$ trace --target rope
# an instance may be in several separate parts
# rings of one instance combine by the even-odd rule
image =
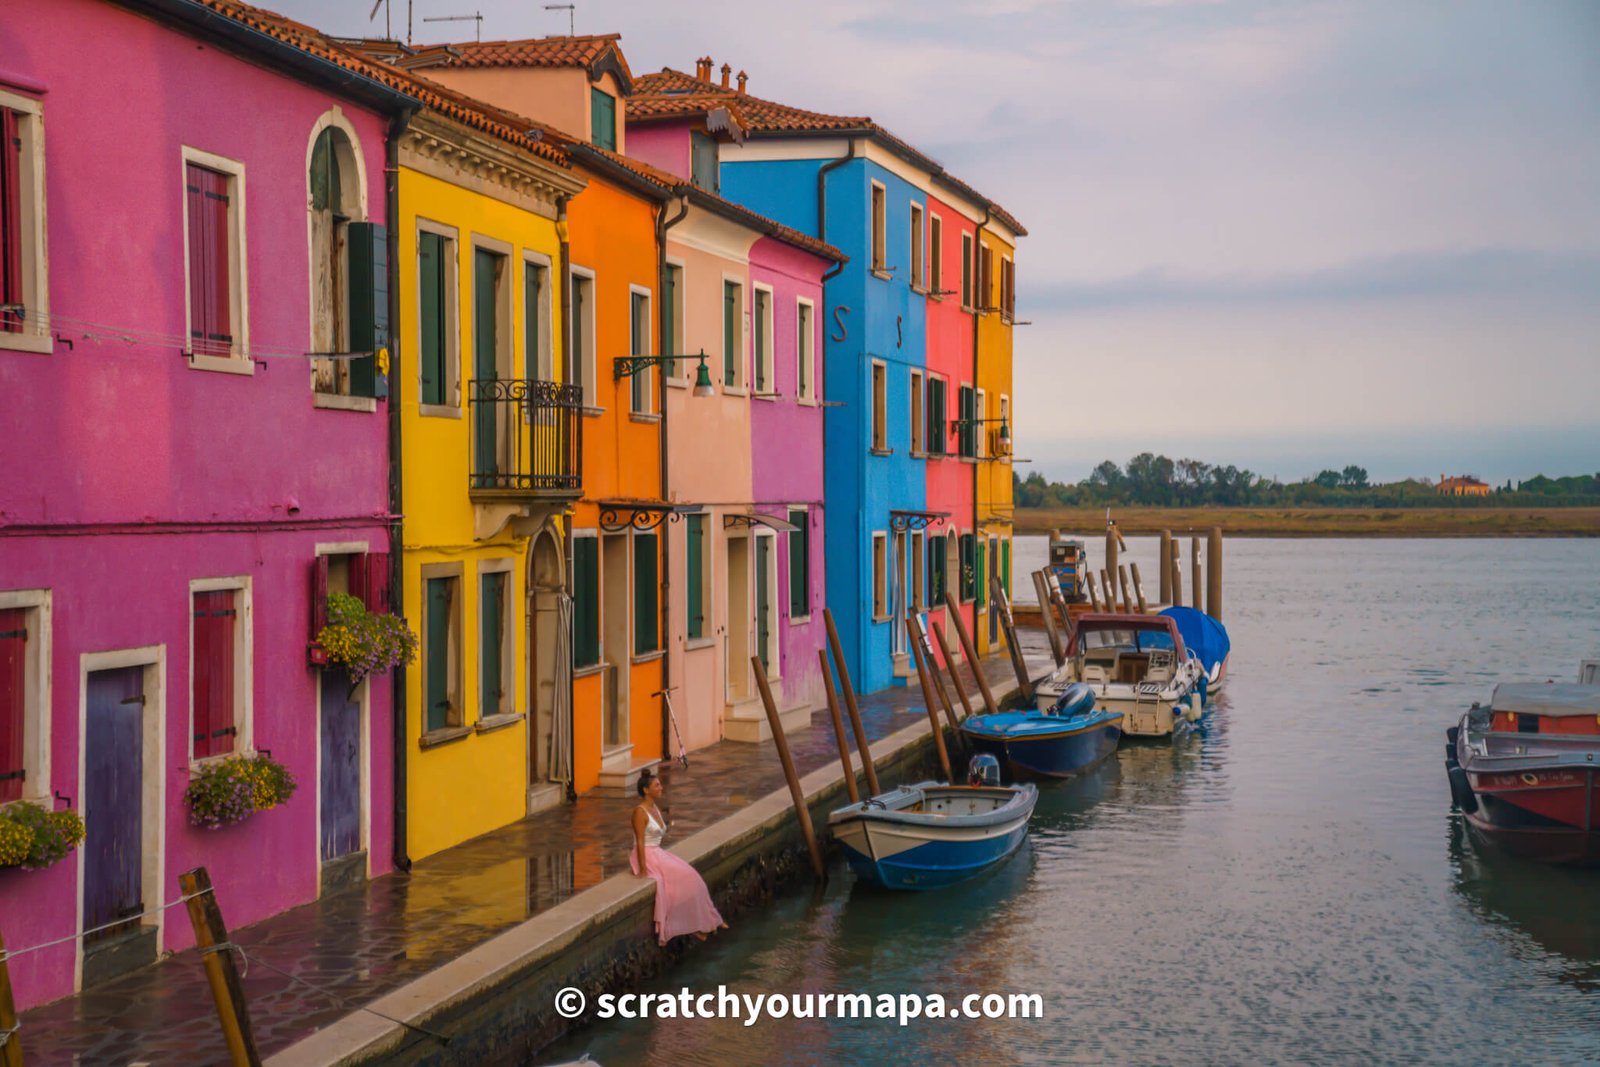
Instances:
[[[12,958],[71,942],[95,933],[127,925],[128,923],[148,917],[185,904],[194,899],[212,893],[213,889],[208,888],[199,893],[183,896],[174,901],[143,912],[59,938],[21,949],[0,951],[0,963],[4,963]]]

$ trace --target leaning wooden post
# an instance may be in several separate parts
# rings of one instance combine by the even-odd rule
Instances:
[[[959,670],[954,661],[952,650],[943,627],[935,620],[931,625],[953,685],[964,711],[964,718],[972,716],[973,710],[959,675]]]
[[[0,937],[0,1064],[4,1067],[23,1067],[24,1062],[18,1022],[10,979],[3,937]]]
[[[1193,598],[1192,603],[1196,610],[1202,610],[1202,577],[1200,539],[1197,535],[1191,537],[1191,577]]]
[[[828,705],[835,735],[847,791],[852,804],[859,802],[860,798],[855,775],[850,758],[838,697],[828,660],[828,652],[819,647],[818,654],[824,680]]]
[[[834,620],[830,609],[824,608],[824,621],[833,657],[856,742],[857,751],[861,759],[870,795],[875,796],[881,792],[874,763],[871,757],[862,719]]]
[[[1183,607],[1183,599],[1181,573],[1181,545],[1179,539],[1173,538],[1170,547],[1170,555],[1167,563],[1169,575],[1171,606]]]
[[[1115,574],[1119,557],[1119,548],[1117,532],[1108,515],[1105,543],[1104,568],[1102,574]],[[1110,596],[1108,586],[1108,597]]]
[[[1054,612],[1044,572],[1038,570],[1032,574],[1039,603],[1041,615],[1055,665],[1059,668],[1064,662],[1065,658],[1062,648],[1060,635],[1055,623]]]
[[[1070,655],[1073,631],[1074,627],[1070,611],[1062,595],[1057,591],[1052,593],[1051,602],[1053,606],[1059,613],[1064,655]]]
[[[1158,602],[1164,605],[1169,605],[1173,603],[1172,597],[1170,560],[1172,553],[1172,535],[1170,531],[1165,529],[1160,532],[1160,541],[1158,575]]]
[[[939,761],[947,783],[954,783],[948,753],[945,745],[942,726],[939,720],[924,650],[916,637],[913,621],[908,614],[905,623],[918,673],[919,681],[924,695],[926,708]]]
[[[1137,601],[1138,610],[1142,614],[1147,613],[1147,604],[1137,563],[1130,563],[1133,588]]]
[[[1084,579],[1084,586],[1087,590],[1091,608],[1094,612],[1098,613],[1101,611],[1099,595],[1096,587],[1093,573],[1085,568]]]
[[[259,1067],[261,1060],[255,1042],[239,975],[231,949],[231,944],[207,869],[198,867],[180,874],[179,880],[201,959],[217,1010],[232,1063],[237,1067]]]
[[[915,633],[924,651],[930,675],[934,682],[936,691],[950,727],[953,731],[959,731],[959,722],[956,717],[937,661],[932,655],[927,631],[922,625],[921,620],[912,613],[907,616],[913,621]]]
[[[1031,700],[1033,695],[1032,686],[1017,637],[1010,604],[998,576],[991,575],[991,595],[999,609],[1000,621],[1004,631],[1011,660],[1018,682],[1019,691],[1025,700]]]
[[[1222,615],[1222,566],[1223,534],[1220,527],[1214,527],[1209,531],[1208,544],[1207,575],[1208,589],[1206,613],[1220,622]]]
[[[952,592],[947,591],[944,596],[949,615],[956,628],[958,639],[967,662],[974,675],[979,690],[984,699],[986,711],[990,714],[998,713],[997,705],[974,648],[972,639],[960,610],[959,604]]]
[[[786,739],[761,657],[751,656],[751,663],[773,737],[787,781],[802,834],[805,840],[816,879],[820,882],[826,881],[826,869],[796,769]]]
[[[1119,565],[1118,578],[1125,611],[1131,613],[1133,609],[1133,600],[1130,594],[1130,586],[1126,565]]]

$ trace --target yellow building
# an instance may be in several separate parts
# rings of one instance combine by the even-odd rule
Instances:
[[[511,822],[564,796],[570,745],[564,519],[567,505],[582,495],[581,392],[565,382],[561,286],[567,201],[584,188],[561,148],[526,136],[527,125],[424,82],[406,89],[430,105],[415,116],[398,141],[397,271],[401,316],[395,379],[400,409],[404,522],[403,609],[422,637],[418,662],[406,672],[406,814],[409,855],[420,858]]]
[[[1013,518],[1012,436],[1015,430],[1013,418],[1013,326],[1015,314],[1015,259],[1017,239],[1027,232],[1003,210],[993,206],[987,221],[979,226],[976,277],[978,286],[976,399],[977,417],[984,420],[980,425],[974,504],[980,575],[977,647],[980,655],[1004,647],[1004,636],[988,588],[988,574],[998,574],[1005,589],[1011,589]]]
[[[1435,491],[1440,495],[1459,496],[1476,496],[1487,497],[1492,492],[1488,485],[1475,477],[1470,475],[1454,476],[1442,475]]]

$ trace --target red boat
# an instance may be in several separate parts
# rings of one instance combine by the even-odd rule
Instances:
[[[1595,787],[1600,768],[1600,686],[1543,683],[1497,685],[1488,708],[1476,705],[1448,733],[1446,763],[1454,801],[1475,833],[1512,853],[1551,862],[1588,865],[1600,863],[1600,790]]]

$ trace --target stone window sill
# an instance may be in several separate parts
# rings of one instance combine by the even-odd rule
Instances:
[[[252,360],[225,356],[217,356],[189,353],[186,359],[192,369],[246,376],[254,376],[256,366]]]
[[[16,351],[37,354],[53,354],[54,338],[47,334],[39,334],[0,332],[0,351]]]
[[[505,713],[481,718],[475,723],[473,728],[477,733],[484,734],[508,727],[525,719],[524,713]]]
[[[437,417],[458,419],[462,418],[462,412],[460,406],[449,405],[419,404],[418,410],[420,415],[426,417]]]
[[[377,408],[376,398],[314,392],[313,397],[314,407],[320,409],[373,413]]]
[[[451,726],[424,733],[419,739],[419,747],[425,750],[456,741],[474,734],[474,728],[470,726]]]

